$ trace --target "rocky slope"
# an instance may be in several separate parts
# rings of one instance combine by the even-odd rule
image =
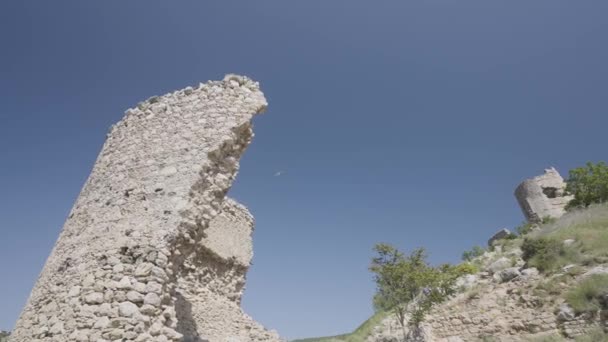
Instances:
[[[409,341],[457,342],[464,341],[586,341],[608,341],[608,335],[603,333],[608,327],[608,205],[600,205],[570,213],[555,221],[534,227],[523,236],[513,239],[498,239],[491,250],[472,260],[472,264],[479,267],[480,272],[460,278],[458,282],[459,291],[457,295],[433,309],[423,325],[423,330],[416,334],[410,334]],[[358,341],[375,342],[395,342],[404,340],[404,332],[393,315],[387,315],[372,327],[350,334],[328,338],[310,339],[309,342],[354,342]],[[537,248],[533,256],[528,249],[539,240],[548,241],[549,248]]]

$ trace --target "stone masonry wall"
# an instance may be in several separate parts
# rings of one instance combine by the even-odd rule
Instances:
[[[229,75],[222,81],[210,82],[150,99],[127,111],[125,117],[112,127],[90,176],[85,184],[41,273],[11,337],[11,342],[55,341],[279,341],[276,333],[268,332],[240,311],[239,303],[251,254],[252,217],[245,208],[224,197],[238,171],[240,157],[252,139],[251,118],[265,109],[267,103],[257,83],[245,77]]]
[[[568,203],[573,197],[565,194],[566,184],[561,176],[554,168],[545,169],[545,174],[524,181],[516,188],[515,193],[516,198],[524,215],[529,222],[540,223],[544,217],[559,218],[565,213],[565,208]]]

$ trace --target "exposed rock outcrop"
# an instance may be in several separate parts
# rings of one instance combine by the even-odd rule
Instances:
[[[253,218],[243,206],[224,197],[238,171],[240,157],[252,139],[251,118],[265,109],[267,103],[257,83],[245,77],[229,75],[222,81],[211,82],[150,99],[127,111],[125,117],[112,128],[90,176],[81,192],[49,257],[11,336],[11,342],[55,341],[279,341],[277,334],[266,330],[242,312],[239,306],[252,253],[251,237]]]
[[[506,238],[512,234],[509,229],[503,228],[494,234],[488,241],[488,246],[493,246],[493,243],[496,241]]]
[[[394,315],[390,315],[374,328],[372,334],[366,338],[366,342],[391,342],[412,341],[436,342],[481,341],[487,340],[505,342],[527,342],[536,340],[543,336],[562,336],[569,338],[580,336],[594,327],[608,327],[608,318],[605,313],[597,315],[577,314],[559,297],[545,297],[538,290],[552,281],[537,273],[536,269],[526,269],[508,268],[494,274],[501,277],[491,277],[485,272],[481,272],[474,285],[433,309],[420,328],[414,333],[407,331],[407,339],[403,339],[403,330]],[[504,277],[504,271],[515,276]]]

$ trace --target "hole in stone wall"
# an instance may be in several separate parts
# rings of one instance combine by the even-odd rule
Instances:
[[[556,198],[557,196],[557,188],[553,187],[545,187],[547,188],[543,188],[543,190],[542,190],[546,197],[547,196],[549,198]]]

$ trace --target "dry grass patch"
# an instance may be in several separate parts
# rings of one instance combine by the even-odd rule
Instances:
[[[608,296],[608,274],[595,274],[581,281],[580,283],[573,287],[566,293],[565,298],[568,304],[574,309],[577,314],[588,312],[595,312],[602,308],[601,296]]]

